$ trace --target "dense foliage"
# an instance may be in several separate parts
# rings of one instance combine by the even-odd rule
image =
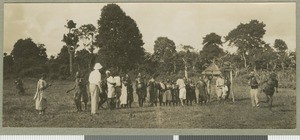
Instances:
[[[107,4],[102,10],[98,24],[98,28],[91,24],[86,24],[76,29],[76,23],[72,20],[68,20],[66,27],[69,31],[68,33],[63,35],[63,41],[65,44],[55,58],[53,55],[48,58],[46,52],[45,45],[35,43],[30,38],[18,40],[13,47],[11,54],[4,53],[4,75],[35,76],[41,73],[49,73],[53,79],[59,78],[64,79],[70,77],[77,71],[81,71],[87,73],[92,70],[95,63],[99,62],[103,65],[105,70],[111,70],[122,74],[127,73],[136,74],[140,72],[148,76],[159,75],[177,75],[187,71],[191,74],[201,72],[213,62],[222,67],[225,65],[234,69],[236,75],[243,70],[275,70],[279,71],[284,70],[296,70],[296,53],[289,50],[287,44],[281,39],[276,39],[273,47],[262,39],[266,31],[264,23],[257,20],[252,20],[247,23],[242,23],[232,30],[224,37],[215,33],[211,33],[203,36],[202,46],[179,45],[175,44],[173,40],[167,37],[159,37],[154,41],[153,54],[146,52],[143,47],[144,43],[140,32],[138,26],[134,20],[128,15],[116,4]],[[237,51],[232,53],[223,50],[224,43],[227,43],[231,46],[237,47]],[[77,50],[81,41],[83,50]],[[195,48],[202,48],[198,53]],[[182,48],[182,52],[177,50]]]

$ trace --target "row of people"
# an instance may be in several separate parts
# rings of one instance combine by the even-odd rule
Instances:
[[[204,104],[210,101],[211,97],[212,86],[211,82],[213,77],[205,77],[201,76],[194,82],[189,79],[185,79],[185,77],[180,78],[175,82],[168,79],[165,81],[156,81],[154,76],[147,83],[140,73],[133,84],[130,79],[130,78],[127,74],[121,78],[119,75],[113,74],[109,71],[106,71],[106,78],[101,80],[101,75],[99,71],[102,67],[99,63],[96,63],[94,69],[89,76],[89,80],[85,81],[82,75],[78,73],[76,76],[75,84],[67,93],[73,90],[75,90],[73,99],[76,106],[77,111],[82,111],[81,102],[85,103],[84,109],[87,110],[87,102],[91,100],[91,113],[96,114],[103,104],[107,103],[108,108],[111,109],[122,107],[131,107],[133,100],[134,87],[135,87],[135,91],[138,97],[138,103],[141,108],[144,105],[146,100],[151,106],[164,105],[182,105],[180,106],[190,105],[194,102],[198,104]],[[47,107],[47,95],[45,90],[53,84],[47,84],[45,80],[45,75],[43,75],[37,85],[37,91],[34,98],[36,101],[36,109],[39,110],[39,114],[44,114]],[[219,75],[216,81],[215,87],[218,101],[220,101],[228,99],[230,91],[230,81],[221,75]],[[249,83],[251,87],[251,95],[252,103],[258,106],[257,91],[254,89],[257,89],[255,78],[252,77]],[[270,99],[272,105],[272,96],[274,95],[266,90],[268,99]],[[278,87],[278,80],[277,82],[276,87]]]

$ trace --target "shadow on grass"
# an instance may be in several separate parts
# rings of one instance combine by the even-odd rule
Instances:
[[[235,99],[235,101],[241,101],[250,100],[250,98],[237,98],[239,99]]]

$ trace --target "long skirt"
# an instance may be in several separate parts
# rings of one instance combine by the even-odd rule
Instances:
[[[166,94],[164,90],[161,90],[160,92],[161,96],[161,100],[162,102],[166,102],[167,98],[166,99]]]
[[[172,101],[172,95],[171,90],[166,90],[165,93],[166,101]]]
[[[92,114],[96,114],[98,110],[99,94],[100,91],[97,85],[95,84],[90,84],[91,101],[91,112]]]
[[[47,107],[47,100],[44,98],[40,99],[42,100],[36,99],[36,110],[37,110],[41,111],[46,109]]]
[[[47,107],[47,99],[45,97],[45,93],[46,95],[45,91],[41,91],[37,92],[35,96],[37,97],[35,97],[36,99],[35,100],[36,110],[42,111],[46,109]]]
[[[157,91],[153,89],[151,89],[150,91],[149,89],[150,102],[152,103],[157,102]]]
[[[206,88],[200,88],[199,91],[199,101],[202,102],[204,101],[205,103],[207,100],[207,93],[205,89]]]
[[[121,106],[122,104],[125,105],[127,104],[127,86],[124,86],[123,84],[121,91],[120,102]]]

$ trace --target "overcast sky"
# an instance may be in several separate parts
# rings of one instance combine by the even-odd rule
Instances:
[[[290,50],[295,51],[296,45],[296,3],[202,3],[147,3],[118,3],[125,13],[135,20],[143,37],[145,43],[143,47],[149,52],[153,52],[154,41],[160,36],[167,37],[175,42],[178,47],[180,44],[193,46],[197,50],[202,50],[202,45],[203,37],[208,34],[214,32],[222,36],[226,36],[231,30],[235,28],[241,23],[248,23],[251,19],[256,19],[265,23],[266,33],[263,40],[273,45],[275,39],[281,39],[286,42]],[[14,4],[4,4],[4,52],[10,52],[18,39],[31,37],[35,43],[43,43],[47,49],[47,55],[57,55],[64,44],[65,43],[61,42],[64,33],[67,33],[67,29],[63,26],[68,22],[66,20],[71,19],[75,21],[78,27],[84,24],[93,24],[98,28],[97,21],[100,18],[101,10],[107,4],[103,3],[43,3],[35,4],[23,3],[25,4],[16,3]],[[226,51],[229,47],[224,44],[224,48]]]

